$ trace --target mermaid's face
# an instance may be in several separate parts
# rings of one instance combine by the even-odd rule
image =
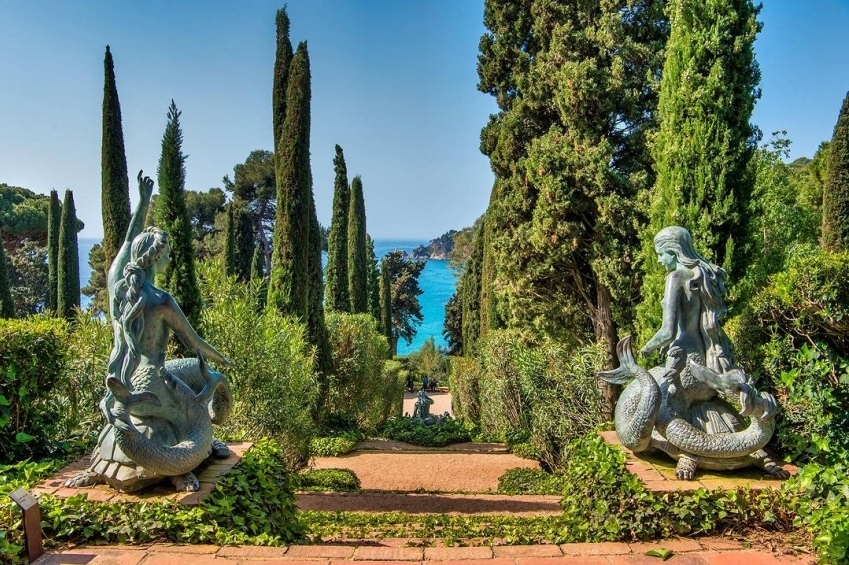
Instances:
[[[166,244],[156,259],[153,264],[153,269],[155,273],[160,273],[166,268],[170,261],[170,245]]]
[[[665,267],[668,272],[674,271],[677,267],[678,263],[676,255],[671,251],[656,244],[655,248],[659,262]]]

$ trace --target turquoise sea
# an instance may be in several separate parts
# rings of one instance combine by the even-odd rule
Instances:
[[[429,337],[433,337],[437,346],[445,347],[447,345],[442,335],[445,305],[454,291],[455,283],[453,272],[448,266],[446,261],[429,260],[418,281],[424,293],[418,297],[422,307],[423,321],[412,343],[408,345],[402,340],[398,345],[398,354],[402,355],[418,350]],[[402,250],[408,252],[421,245],[426,245],[428,241],[407,239],[375,239],[375,254],[379,259],[392,250]],[[81,286],[85,286],[88,282],[91,272],[88,263],[88,256],[92,246],[100,242],[100,239],[80,238],[79,245]],[[90,301],[87,297],[82,296],[82,306],[86,307]]]

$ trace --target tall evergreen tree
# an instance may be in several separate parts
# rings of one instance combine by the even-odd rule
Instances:
[[[460,341],[463,356],[471,356],[475,353],[478,341],[481,334],[481,320],[482,274],[484,247],[484,230],[482,226],[475,234],[473,242],[471,256],[467,262],[458,286],[461,313],[459,317],[461,322],[461,338]]]
[[[395,356],[397,351],[397,344],[393,337],[392,300],[391,277],[386,259],[384,258],[380,263],[381,278],[380,283],[381,317],[380,326],[389,346],[389,352],[390,358]]]
[[[422,324],[423,316],[421,310],[421,305],[418,298],[423,292],[419,284],[418,279],[426,265],[425,261],[406,260],[401,251],[392,251],[383,258],[383,266],[389,279],[391,302],[391,331],[390,348],[394,355],[397,350],[398,338],[403,339],[409,345],[417,332],[418,326]]]
[[[368,281],[368,297],[369,311],[375,319],[380,325],[381,321],[380,280],[380,269],[375,254],[374,242],[371,237],[367,234]]]
[[[199,321],[202,301],[194,266],[194,247],[191,220],[186,204],[185,187],[185,156],[182,151],[182,133],[179,120],[181,113],[172,99],[167,116],[167,122],[162,141],[162,150],[157,170],[159,189],[156,213],[158,225],[168,233],[171,250],[171,260],[163,275],[164,286],[182,309],[190,323],[196,327]]]
[[[48,312],[52,315],[56,315],[58,304],[57,300],[58,282],[58,254],[60,234],[60,228],[62,208],[57,191],[51,189],[48,207],[47,228],[48,278],[48,297],[47,306]]]
[[[234,212],[234,272],[239,280],[243,282],[250,280],[254,252],[256,248],[254,234],[254,225],[250,215],[243,207],[236,206]]]
[[[285,6],[276,13],[276,54],[274,68],[272,99],[274,152],[276,157],[279,152],[279,144],[283,133],[287,110],[288,84],[291,62],[293,58],[293,48],[289,37],[290,31],[290,21]]]
[[[107,269],[123,243],[130,220],[130,204],[128,171],[123,134],[121,112],[115,78],[112,54],[107,44],[104,61],[104,89],[102,109],[101,196],[101,207],[104,234],[103,245]]]
[[[366,217],[362,183],[360,176],[356,176],[352,181],[348,217],[347,232],[348,244],[348,288],[350,300],[350,312],[355,313],[365,313],[369,312],[368,303],[368,273]]]
[[[486,0],[483,21],[489,32],[481,38],[478,65],[479,89],[494,96],[499,108],[481,134],[481,150],[488,155],[496,178],[485,222],[485,244],[481,293],[495,292],[498,316],[533,340],[541,333],[572,343],[604,338],[613,364],[618,327],[628,322],[638,289],[632,249],[638,244],[636,200],[649,184],[651,172],[645,138],[654,125],[656,98],[651,84],[660,76],[663,44],[668,33],[661,0],[609,0],[553,3],[540,0]],[[481,305],[482,328],[494,323],[489,296]]]
[[[311,175],[309,157],[310,125],[310,100],[311,96],[309,55],[306,42],[300,42],[291,62],[286,104],[287,110],[281,138],[278,144],[276,184],[277,182],[277,215],[273,240],[272,266],[269,283],[268,304],[276,308],[283,314],[295,316],[304,322],[308,320],[309,276],[309,252]]]
[[[825,184],[823,188],[822,209],[823,213],[822,230],[822,245],[824,249],[837,252],[849,250],[849,93],[846,94],[831,140],[828,166]]]
[[[8,319],[15,317],[15,309],[14,300],[11,291],[11,280],[9,267],[9,263],[2,240],[0,237],[0,318]]]
[[[643,299],[638,309],[638,325],[642,343],[660,324],[660,303],[665,274],[657,262],[653,242],[653,236],[665,226],[679,225],[691,231],[696,248],[709,260],[725,268],[731,280],[739,278],[746,258],[744,246],[747,239],[747,209],[754,183],[750,162],[761,134],[749,121],[759,90],[760,71],[754,56],[753,44],[761,27],[757,20],[758,9],[751,0],[675,0],[666,6],[671,28],[661,82],[658,109],[659,128],[651,146],[657,178],[651,193],[648,228],[643,235]]]
[[[348,212],[350,205],[350,189],[348,183],[347,170],[342,148],[337,144],[335,148],[336,154],[333,161],[335,174],[332,215],[328,238],[328,252],[325,302],[329,310],[349,312],[351,305],[348,286]]]
[[[66,190],[62,206],[58,252],[58,260],[57,315],[70,320],[74,315],[74,310],[80,306],[80,286],[77,230],[78,226],[72,190]]]
[[[322,279],[322,263],[321,232],[316,212],[312,190],[310,187],[309,196],[309,237],[308,242],[309,296],[307,318],[307,336],[309,343],[315,347],[316,353],[316,370],[318,374],[319,390],[319,398],[316,404],[319,407],[324,406],[329,390],[329,377],[333,372],[333,365],[332,352],[324,315],[324,289]],[[316,414],[317,419],[321,420],[322,414]]]
[[[231,202],[227,207],[227,214],[225,228],[225,245],[224,254],[225,272],[229,277],[235,274],[236,251],[235,246],[235,231],[234,206]]]

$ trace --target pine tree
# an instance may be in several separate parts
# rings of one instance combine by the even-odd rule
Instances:
[[[380,269],[375,254],[374,242],[371,237],[367,234],[368,281],[368,297],[369,311],[375,320],[380,324],[381,319],[380,282]]]
[[[58,253],[57,302],[57,315],[69,319],[73,318],[75,308],[78,309],[80,305],[80,286],[77,230],[78,226],[72,190],[66,190],[63,202],[60,223]]]
[[[15,311],[14,300],[11,291],[11,282],[9,263],[2,240],[0,237],[0,318],[8,319],[15,317]]]
[[[846,94],[831,140],[826,180],[823,189],[822,208],[823,212],[822,231],[822,245],[824,249],[835,252],[839,252],[849,250],[849,93]]]
[[[293,58],[293,50],[289,36],[290,30],[290,21],[285,6],[276,13],[276,53],[274,69],[272,100],[273,124],[273,140],[275,151],[275,157],[279,154],[279,149],[278,145],[283,134],[287,108],[288,84],[291,62]]]
[[[235,275],[235,261],[236,253],[235,244],[234,207],[231,202],[227,209],[227,214],[225,228],[225,246],[224,255],[225,273],[229,276]]]
[[[759,10],[750,0],[675,0],[666,6],[671,28],[661,82],[658,109],[659,128],[651,147],[657,178],[651,193],[648,227],[642,235],[643,282],[641,303],[637,310],[639,335],[643,343],[660,325],[660,299],[663,293],[664,273],[657,261],[653,243],[654,235],[668,225],[679,225],[691,231],[696,248],[709,260],[724,267],[732,281],[740,277],[745,260],[745,244],[747,237],[746,213],[754,183],[749,162],[756,148],[760,133],[749,122],[759,91],[760,72],[754,57],[753,44],[761,27],[756,18]]]
[[[255,248],[254,225],[250,215],[243,207],[236,207],[234,213],[234,271],[239,281],[244,282],[250,281],[252,264]]]
[[[48,208],[48,234],[47,241],[48,263],[48,297],[47,310],[52,315],[56,315],[58,306],[57,298],[58,284],[58,255],[60,232],[60,227],[62,208],[57,191],[51,190]]]
[[[101,154],[102,198],[101,207],[104,234],[103,245],[107,270],[123,243],[130,220],[130,204],[128,171],[122,126],[121,112],[115,78],[112,55],[107,45],[104,61],[104,89],[102,109],[102,150]]]
[[[348,241],[348,287],[350,299],[350,312],[355,313],[368,313],[368,268],[366,236],[366,218],[362,182],[360,177],[356,176],[352,181],[348,217],[347,233]]]
[[[185,189],[185,163],[186,157],[182,152],[182,133],[179,120],[181,114],[172,99],[167,116],[168,120],[162,141],[162,150],[157,170],[159,190],[156,213],[158,225],[168,233],[171,250],[171,259],[163,275],[163,285],[182,309],[190,323],[196,327],[199,321],[202,301],[194,266],[194,247],[190,217],[186,204]]]
[[[290,65],[286,105],[287,110],[281,138],[278,143],[277,166],[277,213],[273,242],[272,267],[269,282],[268,304],[276,308],[285,315],[293,315],[305,323],[308,318],[309,272],[309,246],[311,177],[309,157],[310,123],[310,66],[306,42],[300,42]]]
[[[333,161],[335,174],[334,193],[331,222],[328,237],[328,252],[325,302],[329,310],[349,312],[351,303],[348,288],[348,211],[350,204],[350,190],[348,182],[346,165],[342,148],[336,144],[336,154]]]
[[[388,266],[384,258],[380,264],[381,279],[380,280],[381,320],[380,326],[389,346],[389,350],[390,358],[396,356],[397,344],[393,337],[393,319],[392,304],[393,300],[391,288],[391,278]]]

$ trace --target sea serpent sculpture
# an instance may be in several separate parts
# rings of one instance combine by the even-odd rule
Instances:
[[[663,302],[663,325],[640,352],[645,355],[657,350],[666,353],[666,363],[647,370],[637,363],[632,352],[630,335],[617,344],[619,368],[598,373],[601,379],[614,384],[627,384],[616,405],[614,416],[615,429],[622,444],[636,453],[654,450],[662,451],[678,461],[675,475],[684,480],[693,479],[697,468],[713,470],[732,470],[755,466],[778,478],[786,478],[789,474],[763,450],[773,434],[778,406],[772,394],[757,391],[744,371],[734,364],[733,347],[719,323],[724,311],[724,270],[704,260],[693,248],[690,234],[683,228],[673,226],[660,231],[654,240],[658,258],[668,271]],[[739,400],[739,411],[726,398]]]

